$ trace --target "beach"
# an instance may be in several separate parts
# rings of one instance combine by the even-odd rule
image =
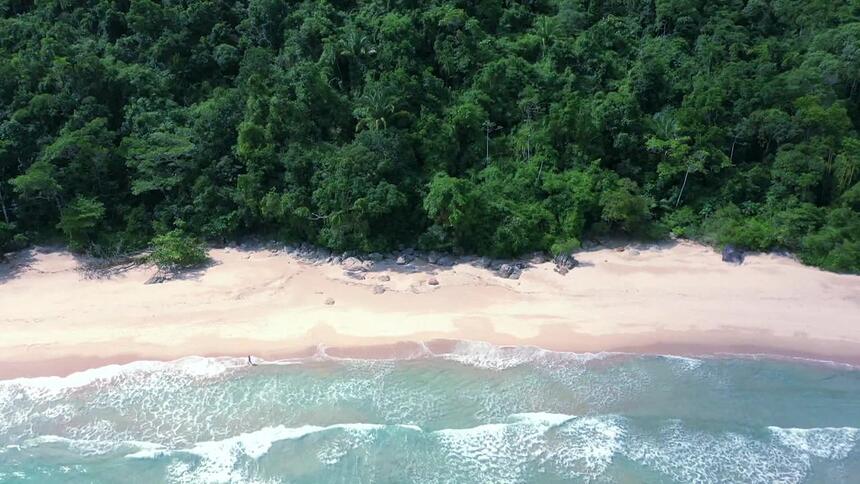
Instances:
[[[860,363],[860,276],[835,274],[804,266],[790,257],[778,255],[748,255],[742,265],[726,264],[711,247],[684,241],[663,245],[605,247],[576,253],[580,266],[563,275],[555,272],[553,262],[531,264],[517,280],[500,278],[492,271],[466,262],[447,267],[420,261],[405,265],[383,259],[357,277],[346,272],[343,265],[305,261],[280,249],[211,248],[212,264],[161,284],[144,284],[157,270],[151,266],[138,266],[100,278],[85,270],[86,261],[62,250],[38,249],[18,253],[0,267],[0,378],[62,375],[97,366],[141,360],[171,360],[187,356],[253,356],[267,360],[306,356],[322,351],[338,357],[409,357],[427,343],[442,353],[452,340],[486,341],[495,345],[528,345],[565,352],[622,352],[691,355],[734,353],[806,358],[854,364]]]

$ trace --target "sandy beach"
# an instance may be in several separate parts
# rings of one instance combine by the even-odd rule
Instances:
[[[804,266],[787,256],[751,255],[739,266],[724,263],[714,249],[687,241],[662,246],[595,249],[575,255],[582,265],[563,276],[553,271],[553,263],[534,264],[517,280],[500,278],[489,270],[465,263],[444,267],[421,263],[400,266],[389,260],[376,263],[360,280],[348,276],[341,265],[305,262],[280,250],[211,249],[212,265],[163,284],[144,284],[157,270],[142,265],[106,278],[92,278],[77,258],[67,252],[36,249],[18,254],[0,266],[0,377],[63,375],[93,366],[144,359],[168,360],[190,355],[217,356],[254,355],[265,359],[310,355],[324,347],[327,354],[341,356],[409,356],[420,347],[409,342],[430,342],[435,351],[444,351],[445,340],[481,340],[500,345],[534,345],[553,350],[582,352],[621,351],[682,354],[755,353],[810,358],[856,364],[860,363],[860,276],[834,274]]]

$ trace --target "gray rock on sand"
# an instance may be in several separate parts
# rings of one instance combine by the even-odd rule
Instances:
[[[541,252],[535,252],[532,256],[530,260],[531,265],[532,264],[541,264],[546,262],[547,258],[545,254]]]
[[[515,266],[505,263],[500,266],[497,272],[500,277],[505,278],[509,278],[513,275],[516,270]]]
[[[376,294],[383,294],[386,290],[384,286],[380,285],[377,285],[373,287],[373,293]]]
[[[382,275],[378,277],[379,282],[380,281],[386,282],[390,281],[390,276],[386,275]]]
[[[344,275],[352,279],[359,280],[365,280],[366,276],[363,273],[354,271],[346,270],[348,271],[344,271]]]
[[[383,255],[379,253],[375,252],[370,254],[369,254],[367,258],[372,261],[375,262],[379,262],[383,260]]]
[[[409,263],[414,260],[414,257],[410,254],[403,254],[399,256],[398,256],[395,262],[399,265],[405,265]]]
[[[368,260],[369,261],[362,261],[355,257],[349,257],[343,260],[342,265],[349,271],[370,271],[373,267],[373,262]]]
[[[431,286],[437,286],[439,285],[439,281],[435,278],[432,278],[432,277],[426,282]]]
[[[739,265],[743,263],[745,256],[744,252],[740,249],[732,245],[728,245],[723,248],[721,255],[722,261]]]
[[[494,261],[490,258],[486,257],[482,257],[476,261],[476,265],[479,267],[484,268],[489,268],[492,266],[493,262]]]
[[[335,304],[335,300],[333,298],[329,297],[325,299],[324,304],[327,305],[333,305]]]
[[[455,259],[449,256],[442,256],[437,259],[436,264],[442,266],[450,267],[454,265],[455,265]]]
[[[440,258],[439,254],[435,252],[431,252],[427,255],[427,259],[430,264],[437,264]]]
[[[563,274],[579,265],[579,263],[572,254],[560,254],[553,259],[556,266],[556,271]]]

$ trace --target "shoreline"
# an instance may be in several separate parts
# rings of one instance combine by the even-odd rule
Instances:
[[[860,276],[827,273],[779,255],[750,255],[741,266],[725,264],[711,248],[687,241],[669,245],[619,249],[601,248],[575,254],[582,265],[561,276],[550,262],[535,263],[522,271],[520,279],[502,279],[489,270],[469,264],[440,265],[419,261],[402,265],[386,259],[357,271],[345,271],[343,265],[307,261],[285,252],[268,250],[211,249],[211,266],[162,284],[143,284],[157,271],[152,267],[135,267],[104,279],[87,279],[81,260],[64,251],[34,250],[18,254],[11,263],[0,264],[0,330],[0,379],[68,374],[90,368],[142,360],[172,361],[189,355],[245,357],[250,354],[269,360],[312,355],[321,346],[332,356],[376,357],[393,348],[395,356],[415,346],[414,341],[479,340],[499,346],[533,346],[553,351],[580,353],[610,352],[692,356],[732,353],[742,355],[763,354],[860,366]]]
[[[860,371],[860,359],[849,362],[819,359],[812,354],[786,354],[753,352],[755,348],[725,348],[724,352],[715,348],[711,351],[700,352],[690,348],[668,347],[661,351],[618,350],[594,352],[575,352],[557,351],[530,345],[495,345],[482,341],[460,340],[435,340],[426,342],[405,341],[387,345],[323,348],[317,347],[296,352],[267,354],[268,358],[264,358],[260,355],[186,355],[173,359],[152,359],[131,355],[119,355],[103,359],[72,356],[66,358],[41,362],[38,366],[53,371],[43,374],[38,372],[26,375],[15,374],[8,378],[0,378],[0,383],[25,383],[30,380],[45,378],[65,378],[111,368],[153,363],[169,365],[199,359],[220,361],[235,360],[228,368],[251,367],[246,361],[249,356],[253,357],[254,366],[287,366],[297,364],[331,361],[371,360],[386,361],[414,361],[431,360],[455,355],[460,357],[481,356],[480,350],[489,350],[504,369],[508,368],[504,359],[508,356],[516,361],[518,351],[567,355],[584,360],[605,360],[613,358],[636,358],[640,357],[675,358],[698,360],[715,360],[730,359],[771,361],[855,371]],[[474,353],[453,351],[456,344],[481,345]],[[517,367],[519,362],[513,361],[509,367]],[[429,347],[436,347],[440,352],[433,351]],[[62,373],[53,372],[62,367]]]

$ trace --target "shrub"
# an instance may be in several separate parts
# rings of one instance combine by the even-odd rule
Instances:
[[[550,251],[553,256],[557,256],[563,254],[569,254],[581,247],[581,243],[578,239],[574,238],[569,239],[557,241],[551,245]]]
[[[57,225],[65,234],[71,248],[78,251],[85,248],[105,214],[105,207],[101,202],[94,198],[79,196],[75,200],[62,210],[60,220]]]
[[[202,243],[199,239],[185,234],[180,230],[177,229],[156,237],[151,241],[152,253],[149,258],[160,268],[172,269],[192,267],[201,264],[207,260],[206,251]]]

